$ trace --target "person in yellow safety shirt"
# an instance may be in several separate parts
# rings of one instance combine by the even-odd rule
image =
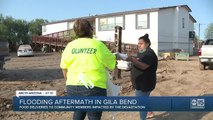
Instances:
[[[116,62],[116,55],[110,52],[106,46],[105,45],[105,44],[98,40],[92,38],[93,34],[93,29],[90,23],[85,19],[79,19],[75,21],[74,26],[74,31],[75,33],[78,37],[78,39],[74,40],[68,44],[63,52],[61,60],[60,66],[62,69],[63,74],[66,80],[66,84],[67,92],[68,96],[106,96],[106,82],[107,78],[106,69],[112,70],[115,68]],[[89,120],[100,120],[102,115],[102,111],[95,112],[89,111],[75,111],[73,117],[74,120],[83,120],[85,119],[87,113]]]

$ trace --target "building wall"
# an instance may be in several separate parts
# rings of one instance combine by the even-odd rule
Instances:
[[[166,9],[161,9],[159,12],[159,45],[158,43],[159,51],[161,52],[166,51],[170,51],[174,49],[182,49],[186,52],[189,52],[191,55],[192,53],[192,45],[193,45],[191,41],[189,41],[189,31],[193,30],[192,25],[193,27],[193,23],[190,19],[189,17],[189,13],[186,8],[181,7],[182,8],[178,7],[174,8]],[[182,20],[184,17],[184,29],[182,25]]]
[[[191,22],[190,18],[189,13],[186,9],[182,7],[181,9],[180,7],[179,22],[179,26],[178,31],[179,29],[178,33],[179,31],[179,37],[178,41],[182,43],[183,44],[178,44],[178,47],[182,49],[186,52],[191,53],[189,54],[193,54],[193,44],[192,40],[189,39],[189,31],[192,31],[193,28],[191,28]],[[183,28],[182,24],[182,20],[184,17],[184,23],[185,21],[184,28]]]
[[[158,30],[159,43],[158,45],[159,51],[168,51],[172,49],[173,47],[173,41],[175,41],[174,38],[175,34],[174,33],[176,32],[174,32],[177,25],[174,23],[176,23],[175,16],[174,11],[175,13],[175,9],[163,9],[161,10],[160,10],[158,14],[159,14],[158,19],[159,17],[158,24],[159,25]]]
[[[189,18],[189,22],[188,26],[189,24],[188,28],[189,26],[189,31],[194,31],[194,22],[190,19]]]
[[[64,22],[60,23],[50,24],[48,25],[42,26],[42,35],[44,35],[57,32],[67,30],[68,26],[67,22]],[[46,31],[44,31],[45,28],[44,27],[46,26]]]
[[[147,33],[149,34],[149,37],[151,41],[151,46],[157,54],[158,44],[157,46],[158,40],[158,12],[151,12],[150,15],[150,28],[148,29],[136,29],[136,14],[130,14],[124,15],[125,17],[125,29],[122,30],[122,42],[124,43],[137,44],[138,42],[138,38],[142,36]],[[96,30],[96,35],[97,39],[98,39],[102,41],[109,41],[113,42],[114,40],[114,35],[115,31],[100,31],[97,29]],[[98,29],[98,24],[99,18],[96,18],[96,29],[97,27]]]

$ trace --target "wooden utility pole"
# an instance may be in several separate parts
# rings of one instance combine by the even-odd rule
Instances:
[[[115,26],[115,38],[114,36],[115,39],[114,40],[116,48],[116,52],[121,53],[122,38],[122,27],[118,26]],[[118,79],[121,78],[121,70],[116,68],[114,72],[114,79]]]
[[[199,41],[200,39],[200,26],[201,24],[199,22]]]

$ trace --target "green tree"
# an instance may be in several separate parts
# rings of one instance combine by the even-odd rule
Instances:
[[[6,27],[7,25],[7,29],[8,33],[6,34],[5,35],[9,41],[11,43],[15,43],[17,39],[16,38],[17,32],[15,31],[14,24],[14,19],[12,17],[8,17],[8,16],[4,18],[3,23]]]
[[[30,41],[28,34],[29,31],[28,26],[28,22],[24,20],[17,19],[17,20],[11,17],[9,17],[7,16],[4,20],[4,25],[6,25],[8,29],[8,33],[9,32],[7,35],[8,39],[10,42],[10,43],[14,45],[22,43],[29,43],[29,39]]]
[[[205,38],[208,39],[213,39],[213,23],[212,23],[210,24],[209,24],[205,31]]]
[[[4,18],[2,14],[0,14],[0,41],[1,39],[4,40],[8,40],[8,35],[7,37],[8,31],[8,29],[6,25],[4,25]]]
[[[0,15],[0,39],[4,39],[8,40],[10,44],[10,48],[14,50],[16,50],[17,45],[22,44],[30,44],[31,42],[32,35],[41,35],[42,33],[42,24],[48,23],[48,21],[43,19],[36,19],[29,22],[24,20],[19,19],[15,19],[12,17],[8,16],[4,17],[1,13]]]
[[[8,38],[7,33],[8,35],[8,30],[7,26],[6,26],[2,23],[0,23],[0,39],[8,40]]]
[[[34,19],[36,20],[32,20],[29,24],[29,29],[30,35],[41,35],[42,33],[42,24],[48,23],[48,21],[43,19]]]
[[[1,14],[0,19],[0,32],[1,32],[0,36],[2,39],[6,39],[8,40],[10,44],[10,48],[13,50],[16,50],[17,46],[22,43],[26,43],[26,44],[30,43],[29,30],[29,23],[27,21],[19,19],[15,19],[11,17],[6,16],[5,19]]]
[[[30,38],[28,34],[29,30],[29,25],[27,21],[18,19],[19,20],[15,20],[14,23],[14,29],[16,33],[16,41],[20,42],[18,43],[22,43],[29,44],[30,42]]]

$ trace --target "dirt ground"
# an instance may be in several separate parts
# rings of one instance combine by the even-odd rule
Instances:
[[[5,66],[6,70],[4,71],[0,71],[0,120],[62,120],[68,120],[72,119],[72,112],[13,112],[11,102],[16,90],[56,90],[58,96],[65,96],[65,82],[63,78],[62,73],[59,67],[60,60],[61,56],[60,53],[36,53],[34,57],[16,57],[16,53],[11,53],[11,60],[7,62]],[[206,96],[213,95],[213,70],[208,69],[204,71],[199,70],[198,57],[194,56],[190,57],[190,61],[160,60],[157,72],[157,76],[158,76],[156,89],[150,94],[153,96]],[[159,112],[155,111],[155,116],[150,120],[213,120],[213,112]],[[112,115],[115,114],[115,120],[139,120],[139,114],[136,112],[104,112],[103,115],[102,120],[112,120]],[[129,76],[129,72],[122,72],[122,80],[116,80],[115,83],[121,85],[123,89],[121,95],[124,96],[134,96],[134,91],[132,90]]]

